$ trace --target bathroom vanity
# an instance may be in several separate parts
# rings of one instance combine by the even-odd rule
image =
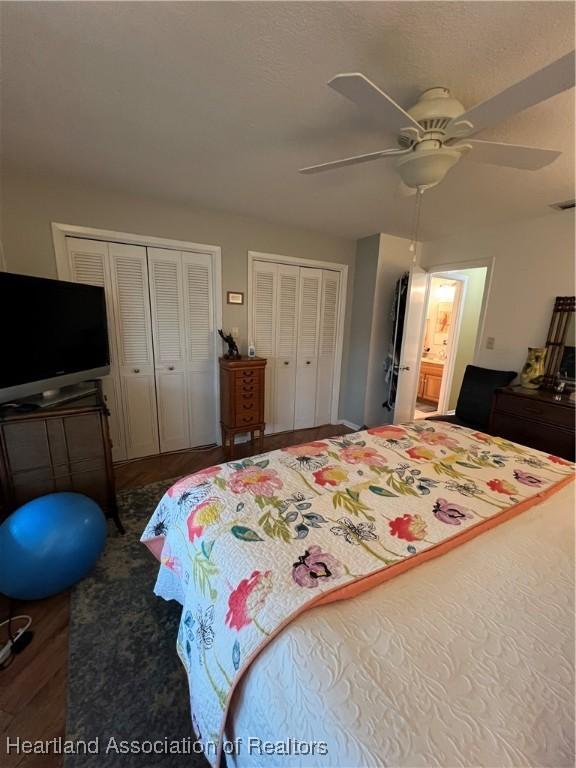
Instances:
[[[443,362],[436,361],[428,359],[422,359],[419,376],[418,390],[417,399],[436,404],[439,400],[444,366]]]

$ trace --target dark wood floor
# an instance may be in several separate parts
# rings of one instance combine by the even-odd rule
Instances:
[[[34,636],[32,643],[19,655],[15,657],[10,667],[0,673],[0,765],[5,768],[61,768],[64,759],[57,755],[20,755],[6,753],[6,738],[15,739],[46,740],[65,735],[66,694],[68,650],[69,594],[66,592],[41,601],[18,602],[13,606],[14,614],[25,613],[32,616]],[[225,460],[222,448],[216,447],[201,451],[188,451],[151,457],[118,465],[115,469],[117,489],[136,488],[157,481],[182,476]],[[348,433],[352,431],[341,425],[316,428],[266,437],[264,443],[265,451]],[[246,457],[255,453],[251,444],[239,444],[236,453],[236,457]],[[0,621],[8,616],[7,600],[0,595]],[[4,643],[7,636],[6,626],[0,629],[0,645]]]

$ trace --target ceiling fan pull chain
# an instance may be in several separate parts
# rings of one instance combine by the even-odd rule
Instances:
[[[424,187],[418,187],[416,197],[414,214],[413,225],[413,236],[408,250],[413,253],[413,262],[416,263],[416,248],[418,239],[420,223],[420,219],[422,199],[425,189]]]

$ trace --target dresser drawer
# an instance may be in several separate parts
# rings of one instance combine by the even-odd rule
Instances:
[[[251,380],[259,378],[261,371],[258,369],[253,368],[251,369],[239,370],[234,372],[234,378],[236,382],[241,381]]]
[[[564,427],[548,428],[543,424],[500,411],[493,414],[490,431],[493,435],[507,439],[525,446],[574,461],[575,454],[574,431]]]
[[[497,394],[495,409],[497,413],[505,413],[528,420],[541,422],[551,425],[563,426],[569,429],[573,427],[574,410],[565,406],[534,399],[534,401],[526,397],[521,397],[503,392]]]
[[[236,397],[244,395],[252,395],[259,392],[261,388],[260,381],[258,379],[254,380],[238,381],[235,383],[234,392]]]
[[[250,425],[262,423],[262,418],[257,407],[255,407],[248,411],[237,410],[235,417],[235,427],[249,427]]]
[[[260,387],[256,387],[251,390],[237,390],[235,394],[234,401],[236,405],[241,407],[249,403],[255,403],[259,401],[260,397]]]

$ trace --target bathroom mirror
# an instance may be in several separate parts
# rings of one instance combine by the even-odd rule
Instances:
[[[576,345],[575,332],[575,317],[576,297],[570,297],[556,297],[546,344],[547,351],[546,362],[546,370],[541,388],[550,390],[555,388],[559,381],[564,381],[567,389],[575,389],[575,349]]]

